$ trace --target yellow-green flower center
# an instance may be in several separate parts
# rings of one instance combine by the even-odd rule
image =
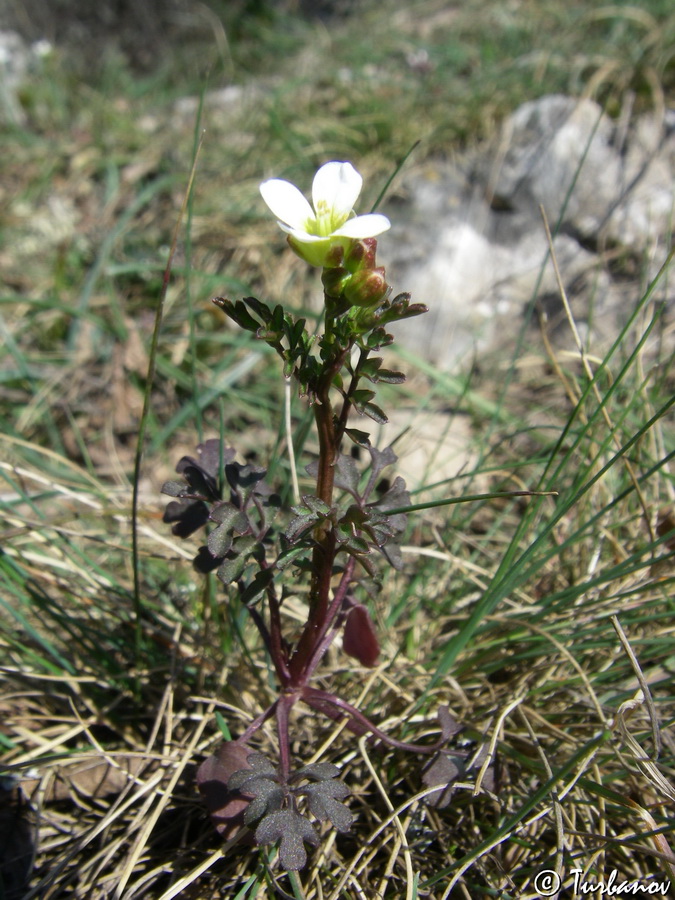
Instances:
[[[342,225],[347,219],[349,215],[337,215],[332,207],[324,200],[318,201],[314,217],[308,220],[305,227],[308,234],[315,235],[319,237],[328,237]]]

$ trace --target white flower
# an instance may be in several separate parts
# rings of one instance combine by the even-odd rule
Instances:
[[[321,266],[330,265],[330,252],[337,245],[346,249],[351,240],[375,237],[390,228],[390,221],[382,214],[369,214],[352,217],[354,205],[361,191],[362,178],[350,163],[333,161],[325,164],[317,172],[313,180],[312,193],[313,209],[297,187],[282,179],[270,179],[260,184],[260,192],[266,204],[277,218],[279,226],[289,235],[289,242],[296,253],[312,265]]]

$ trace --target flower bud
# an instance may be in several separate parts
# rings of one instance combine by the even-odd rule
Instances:
[[[390,288],[385,279],[385,271],[383,266],[371,269],[364,269],[354,274],[344,287],[343,291],[346,298],[352,306],[369,307],[376,305],[386,296]]]
[[[350,272],[355,273],[365,269],[375,269],[376,261],[377,240],[371,237],[351,241],[350,245],[346,250],[343,264]]]
[[[326,296],[337,300],[343,293],[347,285],[353,277],[347,269],[342,267],[324,268],[322,272],[322,282]]]

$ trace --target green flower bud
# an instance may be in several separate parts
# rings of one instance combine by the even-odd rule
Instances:
[[[344,295],[351,305],[365,308],[373,306],[382,301],[390,289],[385,278],[385,271],[383,267],[364,269],[354,274],[344,288]]]
[[[376,261],[377,239],[370,237],[352,241],[350,245],[346,250],[343,264],[350,272],[355,273],[367,269],[374,269],[376,266]]]
[[[325,295],[330,298],[337,299],[342,295],[353,276],[345,267],[336,267],[334,268],[324,268],[322,272],[322,279]]]

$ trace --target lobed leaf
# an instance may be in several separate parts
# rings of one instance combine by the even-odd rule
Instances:
[[[296,871],[303,868],[307,860],[307,856],[303,843],[308,843],[314,846],[318,845],[319,838],[310,822],[293,809],[283,809],[271,813],[264,817],[256,829],[255,838],[258,844],[270,844],[280,840],[279,851],[279,858],[282,867],[288,871]]]
[[[340,801],[349,795],[349,790],[343,782],[332,780],[330,781],[322,781],[306,786],[303,792],[307,796],[309,811],[321,821],[329,820],[338,832],[345,833],[350,830],[353,820],[352,812]]]
[[[344,454],[340,454],[336,463],[334,481],[336,487],[347,491],[358,499],[358,493],[360,474],[353,458]]]

